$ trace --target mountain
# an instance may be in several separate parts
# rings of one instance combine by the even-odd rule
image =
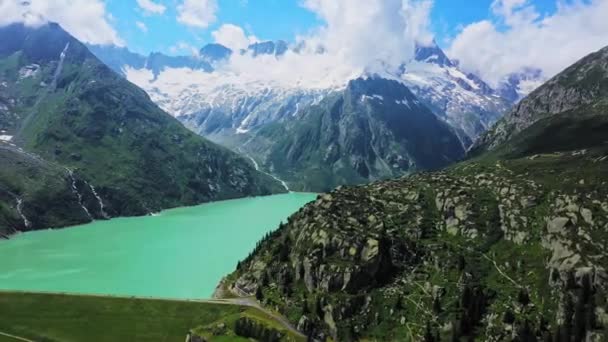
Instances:
[[[152,71],[156,77],[166,68],[188,68],[196,70],[201,70],[209,72],[213,70],[213,65],[229,58],[234,51],[220,44],[214,43],[210,43],[202,47],[199,51],[198,56],[171,56],[157,52],[153,52],[146,56],[137,53],[131,52],[128,48],[111,45],[100,45],[86,44],[87,48],[98,58],[116,72],[124,76],[126,67],[137,69],[147,69]],[[247,49],[241,51],[241,53],[250,53],[254,56],[263,55],[272,55],[279,56],[287,52],[288,46],[286,42],[280,40],[275,42],[271,41],[259,42],[250,44]]]
[[[125,76],[146,90],[154,102],[173,115],[193,131],[233,150],[246,154],[257,162],[262,169],[283,179],[296,190],[323,190],[342,184],[353,184],[395,176],[421,169],[438,167],[462,157],[462,148],[468,148],[476,137],[494,122],[507,110],[509,103],[497,95],[495,91],[477,77],[462,73],[437,45],[427,46],[418,45],[415,60],[405,65],[401,75],[384,75],[384,81],[373,82],[368,85],[379,89],[368,89],[369,96],[382,95],[384,85],[391,79],[399,81],[403,87],[407,86],[421,102],[415,109],[426,114],[429,110],[453,128],[451,133],[436,125],[420,127],[429,130],[426,136],[418,135],[404,148],[402,143],[391,143],[380,151],[349,157],[346,152],[353,152],[352,148],[338,145],[340,150],[330,165],[320,151],[312,152],[316,157],[306,154],[292,153],[293,159],[279,162],[276,157],[285,151],[287,145],[307,144],[306,139],[295,133],[312,129],[313,121],[321,117],[318,105],[322,102],[329,105],[347,91],[348,84],[320,87],[313,87],[277,82],[266,82],[232,74],[198,69],[194,74],[167,67],[165,73],[159,76],[148,67]],[[397,117],[410,110],[405,104],[380,103],[367,109],[360,104],[346,110],[360,116],[382,116],[382,112],[393,111]],[[279,60],[288,49],[286,42],[269,42],[254,43],[240,53],[250,53],[255,63],[255,56],[272,55]],[[319,132],[318,139],[329,143],[335,139],[332,132],[344,132],[358,129],[356,121],[346,120]],[[420,141],[427,141],[429,137],[436,140],[430,145],[439,151],[423,161],[414,155],[429,152],[415,151]],[[216,59],[228,57],[230,51],[214,43],[203,48],[208,55],[217,50]],[[351,141],[347,143],[366,147],[377,143],[369,141]],[[150,71],[159,79],[150,81],[148,76],[141,76]],[[404,137],[392,137],[382,143],[398,141]],[[450,150],[443,145],[446,140],[455,144]],[[369,140],[372,136],[363,134],[356,137]],[[408,127],[408,120],[402,120],[397,123]],[[454,143],[451,139],[455,132],[458,138]],[[417,115],[404,115],[414,120]]]
[[[210,63],[198,57],[188,56],[170,56],[160,53],[152,53],[145,59],[145,68],[151,70],[155,76],[159,75],[163,71],[168,68],[184,68],[197,69],[209,71],[213,69]]]
[[[167,68],[188,68],[209,71],[213,70],[211,64],[222,58],[215,57],[214,53],[219,54],[211,47],[206,46],[202,49],[200,57],[186,56],[170,56],[157,52],[151,53],[147,56],[134,53],[123,47],[118,47],[111,45],[89,45],[87,47],[94,55],[118,74],[125,75],[125,68],[141,69],[144,68],[152,71],[156,77]]]
[[[501,148],[511,153],[544,153],[563,148],[582,148],[599,144],[608,140],[605,133],[607,128],[606,109],[607,103],[605,99],[608,94],[608,48],[604,48],[582,59],[538,88],[522,101],[478,141],[473,148],[474,153]]]
[[[230,49],[220,44],[211,43],[206,45],[200,50],[199,55],[204,59],[210,63],[212,63],[226,59],[230,57],[232,53]]]
[[[96,45],[86,44],[87,48],[108,66],[117,73],[122,74],[125,67],[127,66],[138,69],[146,67],[146,58],[139,54],[132,52],[125,47],[119,47],[112,45]]]
[[[456,161],[464,156],[464,148],[451,128],[434,115],[402,83],[377,77],[353,79],[344,90],[332,93],[317,104],[309,106],[293,117],[264,126],[241,146],[240,150],[254,157],[263,168],[271,171],[296,189],[307,191],[327,191],[341,184],[358,184],[396,176],[421,170],[436,169]]]
[[[33,28],[17,24],[0,27],[0,124],[3,171],[0,175],[0,222],[11,222],[1,231],[58,227],[107,217],[146,214],[170,207],[195,204],[207,201],[284,191],[281,185],[270,177],[256,171],[251,163],[232,152],[216,145],[191,132],[175,119],[158,108],[144,91],[127,81],[98,60],[87,48],[57,25],[52,23]],[[75,202],[80,209],[73,210]],[[26,216],[27,220],[14,220]]]
[[[501,90],[495,90],[475,75],[461,71],[456,63],[451,60],[436,43],[432,41],[430,45],[417,44],[414,60],[404,65],[402,74],[393,76],[405,83],[436,115],[456,129],[463,144],[470,146],[475,139],[501,117],[519,97],[539,76],[529,71],[514,75],[510,79],[511,83],[501,83]],[[237,87],[233,84],[218,83],[213,85],[205,84],[194,84],[177,93],[163,85],[146,88],[156,103],[181,120],[188,122],[188,126],[203,135],[222,143],[226,137],[215,135],[218,128],[217,119],[224,122],[222,129],[232,129],[229,139],[233,138],[237,128],[243,129],[241,119],[247,117],[249,111],[255,112],[252,116],[260,118],[264,122],[270,122],[282,117],[274,108],[287,108],[293,112],[310,105],[314,101],[330,93],[335,89],[317,89],[313,91],[295,85],[287,88],[281,85],[265,84],[250,84],[244,88]],[[264,55],[282,56],[289,48],[286,42],[278,40],[253,43],[240,53],[251,53],[253,57]],[[233,51],[218,44],[209,44],[202,48],[199,56],[211,63],[227,59]],[[109,58],[106,53],[97,53],[98,57],[112,65],[114,58]],[[213,118],[214,125],[211,132],[207,124],[208,118]],[[213,70],[203,66],[194,66],[193,69],[208,71]],[[148,66],[156,76],[163,67],[152,68]],[[131,68],[140,69],[139,64],[128,64]],[[252,108],[244,113],[243,106]],[[168,62],[164,67],[172,68]],[[199,127],[195,122],[204,123]]]
[[[288,51],[288,44],[284,41],[280,40],[275,42],[271,41],[257,42],[249,45],[246,51],[250,51],[254,57],[260,55],[271,55],[280,56]]]
[[[465,73],[458,68],[457,64],[450,60],[436,43],[432,41],[430,45],[417,44],[414,60],[405,65],[405,71],[401,76],[402,81],[437,115],[457,130],[464,144],[468,146],[482,133],[501,117],[510,107],[512,102],[505,98],[475,75]]]
[[[535,89],[542,84],[543,76],[542,70],[534,68],[523,68],[521,71],[513,73],[504,78],[499,84],[496,90],[500,95],[502,97],[514,103],[519,102],[524,97],[530,93]]]
[[[608,339],[608,188],[608,152],[606,119],[608,115],[608,47],[584,58],[533,92],[487,134],[478,146],[484,149],[473,158],[437,172],[428,172],[356,187],[342,187],[319,196],[258,243],[256,247],[218,287],[217,295],[255,295],[261,304],[281,313],[310,339],[404,341],[601,341]]]

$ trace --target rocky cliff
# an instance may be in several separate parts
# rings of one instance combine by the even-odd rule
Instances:
[[[471,149],[477,153],[490,150],[494,150],[500,147],[523,131],[542,121],[548,122],[564,120],[558,115],[565,112],[567,117],[582,117],[595,112],[594,107],[605,106],[608,93],[608,46],[585,57],[550,80],[534,91],[522,101],[490,130],[479,139]],[[603,107],[597,114],[606,116]],[[559,130],[559,127],[555,127],[555,131]]]
[[[242,145],[239,149],[255,157],[264,169],[271,170],[295,189],[310,191],[326,191],[343,184],[360,184],[407,174],[422,170],[436,169],[462,159],[465,150],[453,128],[438,118],[402,83],[377,77],[352,79],[343,91],[338,91],[322,100],[319,104],[304,109],[295,117],[263,127]]]

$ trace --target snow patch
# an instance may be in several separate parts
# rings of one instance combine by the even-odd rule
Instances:
[[[384,99],[384,97],[380,95],[374,94],[370,96],[366,95],[362,95],[360,101],[363,102],[376,99],[376,100],[383,101]]]
[[[0,141],[4,141],[7,142],[12,140],[13,136],[9,135],[0,135]]]
[[[456,68],[452,67],[446,69],[449,75],[455,78],[456,78],[460,79],[464,81],[473,89],[478,90],[480,89],[476,82],[473,81],[466,76],[466,75]]]
[[[404,99],[400,100],[395,100],[395,103],[402,105],[404,105],[408,107],[409,108],[411,108],[409,102],[405,97]]]
[[[521,80],[519,84],[518,91],[517,91],[520,97],[521,98],[525,97],[537,88],[543,84],[543,81],[539,79],[532,79],[528,80]]]
[[[31,64],[20,68],[19,73],[19,79],[23,79],[32,77],[36,76],[39,72],[41,67],[37,64]]]

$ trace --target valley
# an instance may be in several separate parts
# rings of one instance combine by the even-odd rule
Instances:
[[[608,45],[607,1],[554,2],[493,0],[488,4],[418,0],[320,0],[249,2],[139,0],[115,1],[100,0],[0,1],[0,337],[0,341],[251,341],[268,342],[301,341],[328,342],[373,341],[602,342],[608,340]]]

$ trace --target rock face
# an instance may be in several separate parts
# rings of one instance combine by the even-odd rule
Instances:
[[[518,102],[542,84],[543,76],[542,70],[528,67],[529,68],[523,68],[519,71],[506,76],[499,84],[496,91],[501,97],[513,103],[517,103]]]
[[[32,28],[16,24],[0,28],[0,122],[0,144],[3,148],[0,156],[3,170],[0,174],[0,222],[10,222],[7,226],[2,225],[0,232],[57,227],[120,215],[142,215],[165,208],[214,200],[284,191],[282,186],[272,178],[256,171],[251,162],[192,133],[175,119],[158,108],[144,92],[112,71],[89,52],[86,47],[54,23]],[[50,178],[47,186],[33,175]],[[24,215],[30,223],[17,219]],[[39,172],[31,169],[40,166]]]
[[[602,91],[608,77],[597,70],[607,50],[601,50],[566,70],[565,76],[575,70],[593,70],[593,99],[582,95],[590,81],[588,72],[571,79],[568,87],[559,87],[555,95],[578,94],[579,106],[559,96],[552,105],[545,96],[538,101],[560,112],[565,133],[546,130],[550,125],[523,128],[497,149],[518,148],[519,154],[488,153],[438,172],[416,174],[395,180],[378,182],[363,186],[339,188],[324,195],[302,209],[256,248],[227,279],[245,295],[255,293],[263,304],[277,309],[311,338],[340,340],[441,341],[479,340],[484,341],[601,341],[608,339],[608,249],[608,149],[604,126],[587,124],[581,108],[592,109],[593,118],[605,117],[607,96]],[[543,86],[521,105],[529,106],[537,94],[548,86]],[[549,147],[552,153],[530,154],[540,147]],[[584,149],[571,149],[579,143],[584,143]]]
[[[489,150],[494,150],[504,145],[522,132],[528,130],[534,140],[541,140],[540,134],[550,130],[549,134],[554,134],[556,130],[568,131],[572,121],[580,121],[579,125],[587,125],[591,126],[586,133],[592,133],[593,128],[598,131],[596,139],[580,136],[572,138],[591,145],[604,140],[601,133],[606,124],[606,101],[597,100],[606,97],[608,93],[608,47],[585,57],[553,78],[533,92],[519,104],[480,139],[476,142],[473,148],[477,153]],[[551,147],[559,147],[554,142]],[[581,126],[577,129],[581,133]]]
[[[371,77],[352,80],[345,89],[327,97],[318,104],[307,108],[299,115],[288,120],[262,127],[240,150],[255,157],[263,168],[271,170],[297,190],[325,191],[341,184],[357,184],[414,172],[420,170],[436,169],[463,158],[464,147],[451,127],[439,119],[414,95],[400,82]]]
[[[460,138],[467,148],[480,134],[484,132],[501,117],[511,106],[514,102],[504,98],[497,92],[475,75],[466,73],[460,70],[456,63],[452,62],[435,42],[427,46],[418,45],[416,49],[415,60],[405,65],[405,72],[400,76],[403,81],[436,115],[456,129]]]

